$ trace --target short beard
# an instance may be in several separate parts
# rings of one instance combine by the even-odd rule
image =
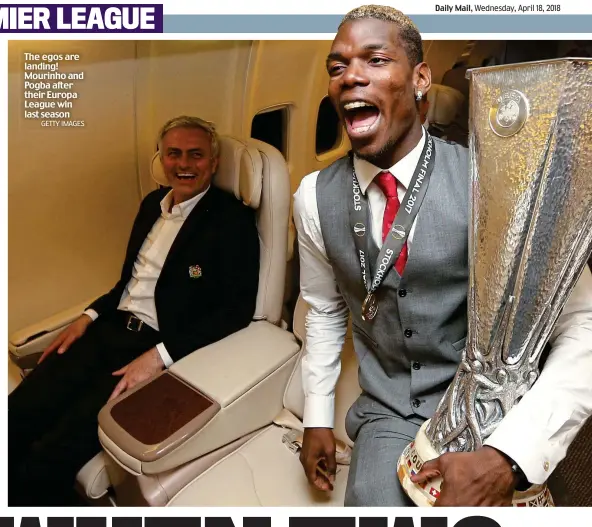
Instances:
[[[391,138],[378,150],[380,151],[370,154],[364,154],[357,152],[354,147],[354,152],[357,157],[366,161],[380,168],[386,169],[393,165],[390,160],[392,158],[392,154],[396,146],[397,142],[396,140]]]
[[[353,150],[356,156],[369,162],[378,167],[386,170],[399,161],[394,159],[394,156],[398,146],[404,142],[412,131],[415,121],[411,120],[408,124],[400,127],[399,130],[399,135],[397,139],[389,138],[383,146],[376,152],[372,154],[361,154],[355,151],[355,147]]]

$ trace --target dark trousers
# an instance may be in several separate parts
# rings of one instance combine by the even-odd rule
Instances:
[[[86,333],[63,354],[53,353],[34,369],[8,397],[8,506],[60,506],[81,504],[74,491],[76,473],[101,449],[97,433],[98,413],[121,378],[111,374],[160,342],[159,333],[144,324],[142,332],[134,332],[126,329],[125,313],[118,311],[110,315],[102,315],[88,327]]]

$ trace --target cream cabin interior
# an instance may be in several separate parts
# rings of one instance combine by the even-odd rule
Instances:
[[[21,368],[32,367],[34,358],[61,328],[80,313],[90,300],[110,289],[118,277],[131,225],[142,198],[159,185],[159,170],[153,159],[158,129],[167,119],[180,114],[195,115],[214,122],[225,139],[222,186],[244,201],[247,184],[260,218],[260,236],[275,240],[267,256],[273,284],[271,291],[258,297],[258,314],[250,332],[189,356],[170,370],[189,389],[198,389],[220,408],[208,422],[188,422],[190,439],[179,448],[163,435],[164,455],[150,458],[148,444],[125,435],[125,428],[104,409],[99,432],[105,451],[87,464],[79,475],[78,485],[91,504],[107,505],[342,505],[347,466],[341,466],[336,492],[329,498],[315,494],[308,488],[297,457],[286,445],[299,434],[283,439],[288,430],[301,431],[302,391],[299,381],[299,359],[305,351],[304,318],[306,307],[298,295],[298,272],[291,218],[291,197],[303,177],[346,154],[350,145],[327,98],[325,60],[331,41],[13,41],[9,42],[8,127],[8,277],[9,391],[20,381]],[[428,41],[424,41],[425,60],[431,65],[434,87],[430,97],[429,123],[451,140],[466,141],[468,90],[466,68],[565,56],[575,50],[592,53],[590,42]],[[79,54],[79,61],[60,62],[60,72],[84,72],[76,84],[71,118],[84,121],[83,128],[42,127],[39,120],[23,118],[24,54]],[[591,459],[590,442],[581,434],[574,444],[571,465],[558,469],[554,484],[560,504],[592,505],[577,476]],[[338,418],[358,394],[355,358],[347,341],[338,393]],[[241,365],[249,373],[218,385],[216,369],[206,369],[206,360],[230,364],[237,359],[231,352],[246,345],[254,354]],[[280,484],[269,476],[269,455],[292,476]],[[257,354],[256,347],[262,341],[275,343],[274,353]],[[340,422],[336,430],[344,451],[351,445]],[[230,425],[239,413],[249,416],[244,425],[234,430]],[[265,218],[272,211],[285,217],[273,228]],[[245,172],[245,160],[257,168]],[[590,437],[590,425],[583,430]]]

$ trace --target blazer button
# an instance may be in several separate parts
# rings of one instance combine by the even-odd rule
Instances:
[[[406,289],[399,289],[398,293],[400,297],[404,297],[408,294],[407,293]]]
[[[404,336],[408,338],[411,338],[413,333],[411,329],[407,328],[404,332]]]
[[[415,361],[414,361],[412,365],[413,369],[415,370],[419,370],[421,368],[421,364],[419,362]]]
[[[420,400],[419,399],[415,399],[412,401],[412,405],[414,408],[418,408],[421,404]]]

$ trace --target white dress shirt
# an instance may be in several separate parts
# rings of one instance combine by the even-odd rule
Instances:
[[[592,410],[592,276],[587,266],[563,311],[550,341],[552,349],[544,369],[535,385],[507,415],[486,442],[511,457],[521,468],[531,483],[542,483],[565,455],[567,448]],[[307,353],[302,362],[303,386],[305,396],[304,427],[333,427],[335,387],[340,373],[340,355],[346,333],[349,313],[345,302],[338,289],[333,270],[327,256],[322,235],[316,198],[317,171],[303,179],[294,197],[294,218],[298,233],[301,273],[301,293],[310,306],[306,319]],[[382,246],[382,219],[387,200],[372,179],[383,170],[359,158],[354,158],[354,165],[362,193],[367,194],[372,219],[371,226],[372,235],[378,247]],[[421,153],[425,139],[425,132],[418,145],[404,158],[388,170],[398,179],[398,197],[402,201]],[[415,221],[408,237],[408,252],[412,252]]]
[[[171,208],[173,196],[172,191],[167,194],[160,203],[162,212],[144,241],[135,261],[131,278],[125,288],[117,309],[130,312],[158,332],[159,328],[154,298],[155,288],[163,266],[170,249],[184,222],[196,205],[203,197],[209,188],[190,199],[175,205]],[[161,341],[156,347],[163,362],[167,368],[174,362]],[[84,312],[95,321],[99,314],[91,308]]]

